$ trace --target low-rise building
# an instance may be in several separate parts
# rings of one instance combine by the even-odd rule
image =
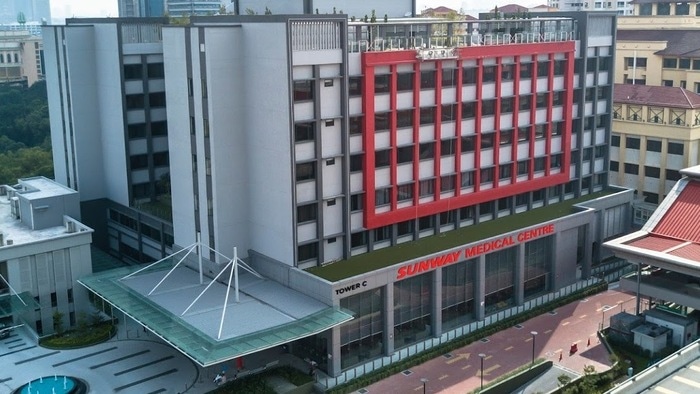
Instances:
[[[33,35],[26,31],[17,31],[13,30],[5,31],[0,30],[0,84],[16,84],[30,86],[39,80],[44,80],[43,46],[41,38]]]

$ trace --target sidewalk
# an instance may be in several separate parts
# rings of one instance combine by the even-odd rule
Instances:
[[[559,308],[552,314],[546,313],[524,322],[520,326],[507,329],[482,340],[453,351],[448,357],[439,357],[410,369],[410,373],[400,373],[364,388],[364,393],[410,393],[423,391],[422,378],[428,379],[426,386],[426,393],[465,393],[479,388],[481,375],[480,353],[486,354],[483,361],[483,378],[485,384],[533,360],[533,331],[538,332],[534,337],[534,358],[542,358],[553,361],[555,365],[576,373],[583,374],[584,365],[593,365],[598,372],[611,368],[608,352],[598,339],[596,333],[603,322],[603,309],[606,327],[612,314],[619,313],[622,309],[633,311],[635,297],[631,294],[618,291],[613,289]],[[572,354],[568,352],[572,344],[576,344],[579,350]]]

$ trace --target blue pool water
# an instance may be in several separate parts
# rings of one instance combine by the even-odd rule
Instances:
[[[21,394],[66,394],[71,392],[76,386],[76,382],[73,378],[62,376],[47,376],[32,381],[24,386],[20,391]]]

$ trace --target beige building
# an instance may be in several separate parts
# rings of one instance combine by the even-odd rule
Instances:
[[[30,86],[39,80],[44,80],[43,63],[43,48],[41,38],[31,34],[27,31],[18,31],[8,30],[6,31],[0,31],[0,84],[19,84]]]
[[[700,164],[700,95],[681,88],[674,87],[616,84],[614,90],[613,119],[610,158],[610,183],[634,189],[639,197],[643,197],[646,203],[656,205],[666,196],[673,186],[681,177],[679,170]],[[637,214],[644,216],[643,211]]]

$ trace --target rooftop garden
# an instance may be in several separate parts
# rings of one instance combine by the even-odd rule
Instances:
[[[306,270],[310,273],[333,282],[342,280],[347,278],[390,266],[399,263],[498,235],[558,218],[572,213],[573,205],[614,193],[609,190],[594,193],[577,198],[482,223],[477,225],[469,226],[432,236],[367,253],[361,254],[339,262],[320,267],[314,267]]]

